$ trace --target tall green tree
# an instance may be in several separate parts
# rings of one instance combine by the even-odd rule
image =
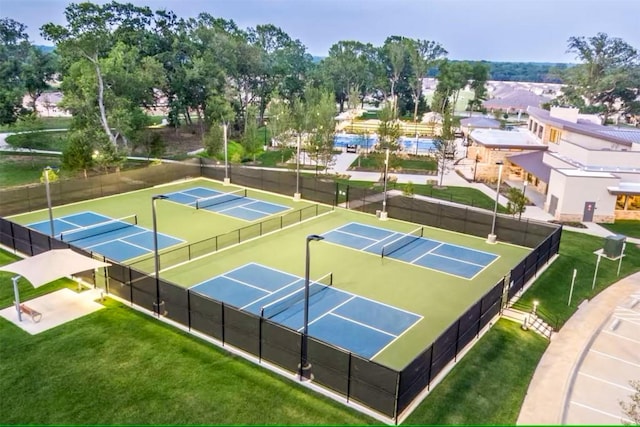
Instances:
[[[43,92],[49,88],[49,82],[58,70],[57,56],[52,53],[42,51],[35,46],[31,46],[29,53],[23,66],[21,73],[25,89],[30,98],[32,111],[37,115],[36,105],[37,101]]]
[[[86,114],[97,115],[100,125],[112,146],[117,151],[119,137],[126,143],[133,123],[124,119],[132,109],[139,108],[144,98],[153,98],[153,87],[159,84],[156,79],[162,75],[155,60],[144,55],[142,49],[138,47],[144,39],[145,30],[152,24],[153,15],[149,8],[113,2],[102,5],[90,3],[71,4],[65,8],[66,25],[46,24],[41,29],[44,37],[55,43],[62,60],[68,71],[63,82],[63,90],[67,104],[77,114]],[[114,127],[114,117],[119,117],[118,121],[123,127]]]
[[[25,92],[24,82],[22,78],[23,64],[29,54],[31,46],[26,33],[26,25],[8,18],[2,18],[0,21],[0,124],[11,124],[16,122],[20,114],[24,113],[22,102],[24,92]]]
[[[414,121],[418,122],[418,108],[422,95],[423,80],[426,76],[429,69],[437,64],[441,58],[445,57],[447,52],[439,43],[432,41],[416,39],[418,40],[410,40],[408,44],[408,49],[412,72],[410,84],[414,103]]]
[[[607,122],[608,118],[636,100],[640,83],[638,69],[640,67],[638,51],[620,38],[609,37],[606,33],[599,33],[592,37],[569,37],[567,52],[574,53],[581,63],[568,69],[564,74],[564,79],[568,86],[565,96],[560,102],[568,102],[577,107],[586,107],[592,112],[596,112],[601,115],[603,124]]]
[[[450,104],[443,109],[443,115],[442,132],[433,140],[434,150],[434,155],[436,162],[439,175],[439,186],[443,186],[443,180],[445,173],[449,172],[453,167],[456,152],[455,137],[453,128],[452,115],[453,106]]]

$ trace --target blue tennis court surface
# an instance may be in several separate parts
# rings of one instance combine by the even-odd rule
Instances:
[[[231,216],[243,220],[252,221],[285,211],[290,209],[290,207],[251,198],[246,196],[246,190],[233,191],[226,193],[202,187],[194,187],[189,189],[171,193],[165,194],[172,201],[190,206]]]
[[[308,332],[310,336],[355,353],[366,358],[372,358],[422,318],[418,315],[337,289],[324,283],[328,280],[327,276],[310,284]],[[189,290],[264,317],[298,331],[302,331],[304,324],[304,279],[294,275],[254,263],[250,263],[194,286]]]
[[[153,232],[132,222],[135,217],[118,220],[89,211],[78,213],[54,219],[54,233],[56,238],[71,243],[75,246],[101,254],[112,260],[120,262],[153,252]],[[183,242],[183,240],[158,232],[158,249],[160,250]],[[31,228],[48,235],[50,234],[50,222],[47,220],[27,225]]]
[[[384,250],[384,256],[464,278],[469,280],[498,258],[498,255],[461,246],[442,242],[415,235],[402,233],[382,228],[356,223],[350,223],[323,234],[327,241],[382,256]]]

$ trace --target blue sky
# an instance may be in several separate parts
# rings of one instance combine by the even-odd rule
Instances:
[[[572,36],[592,36],[599,32],[604,32],[613,37],[618,37],[640,50],[640,0],[223,0],[132,0],[134,4],[149,6],[152,10],[163,9],[173,10],[180,17],[191,17],[203,12],[235,21],[241,28],[254,27],[259,24],[272,23],[303,43],[313,55],[324,56],[332,44],[342,40],[357,40],[380,46],[390,34],[437,41],[449,52],[449,58],[467,60],[556,62],[574,62],[574,56],[566,53],[567,39]],[[64,8],[71,2],[62,0],[0,0],[0,16],[11,18],[27,25],[31,40],[38,44],[48,44],[39,35],[39,27],[48,22],[64,24]]]

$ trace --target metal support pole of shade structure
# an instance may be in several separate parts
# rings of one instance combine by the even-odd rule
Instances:
[[[497,213],[498,206],[499,200],[501,179],[502,175],[503,162],[500,161],[495,164],[499,165],[498,176],[498,180],[497,185],[496,196],[492,221],[491,233],[489,234],[487,239],[487,243],[494,244],[496,243],[497,237],[495,233],[495,229]]]
[[[55,234],[54,229],[54,225],[51,200],[50,189],[49,174],[52,168],[48,166],[44,168],[44,176],[46,195],[48,210],[50,225],[50,237],[54,237]]]
[[[577,273],[577,269],[574,269],[571,283],[569,298],[568,302],[568,306],[570,306],[572,298],[574,287],[576,277]]]
[[[152,210],[153,232],[154,250],[155,272],[156,294],[156,300],[155,304],[156,312],[157,316],[160,317],[161,311],[160,290],[159,281],[160,263],[158,251],[157,223],[156,214],[156,200],[163,200],[169,198],[164,195],[157,195],[152,197]]]
[[[20,307],[20,303],[19,292],[17,282],[21,277],[22,276],[19,275],[12,277],[12,279],[14,291],[15,307],[17,312],[18,318],[18,319],[21,323],[22,319]]]
[[[383,199],[382,210],[380,213],[380,220],[388,220],[388,214],[386,209],[387,199],[387,185],[388,177],[389,155],[389,149],[387,148],[386,150],[384,176],[384,184]]]
[[[224,149],[225,171],[224,184],[226,185],[230,184],[230,180],[228,176],[228,125],[225,121],[223,124],[223,135]]]
[[[293,200],[298,202],[301,198],[300,189],[299,191],[300,173],[300,162],[301,140],[301,136],[299,133],[297,141],[296,164],[296,191],[295,191]]]
[[[313,234],[306,237],[306,247],[305,270],[304,295],[304,322],[302,338],[301,353],[301,359],[299,367],[299,372],[300,380],[308,380],[312,379],[311,369],[311,365],[308,361],[308,323],[309,301],[310,264],[310,241],[320,241],[325,238],[322,236]]]

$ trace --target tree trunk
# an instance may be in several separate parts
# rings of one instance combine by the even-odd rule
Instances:
[[[101,71],[97,58],[89,58],[94,64],[97,78],[98,82],[98,103],[100,114],[100,120],[103,127],[111,143],[117,148],[117,141],[115,137],[112,133],[107,120],[106,114],[106,110],[104,104],[104,84],[102,76]]]

